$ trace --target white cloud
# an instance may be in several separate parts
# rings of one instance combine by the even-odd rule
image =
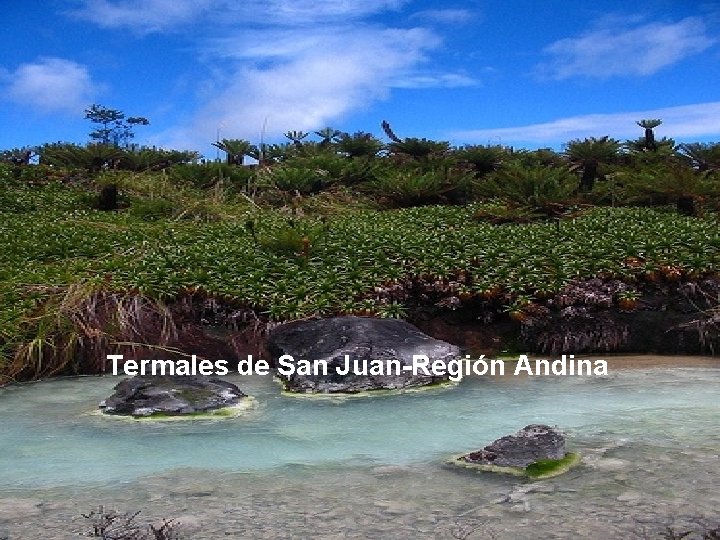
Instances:
[[[389,85],[395,88],[435,88],[439,87],[450,88],[477,86],[481,83],[477,79],[461,73],[450,73],[426,74],[418,73],[396,78],[391,80]]]
[[[410,0],[257,0],[247,0],[239,11],[246,18],[257,18],[257,14],[262,14],[260,21],[267,22],[268,14],[274,23],[290,24],[294,25],[327,21],[343,22],[352,19],[356,19],[384,11],[398,9]]]
[[[410,16],[410,19],[417,20],[426,21],[443,24],[451,24],[453,25],[465,23],[477,18],[472,11],[465,9],[432,9],[420,11],[415,13]]]
[[[568,38],[557,41],[545,48],[544,52],[553,58],[547,63],[540,65],[538,70],[541,75],[560,80],[578,76],[597,78],[607,78],[615,76],[645,76],[650,75],[689,56],[703,51],[716,42],[707,35],[706,28],[702,20],[696,17],[689,17],[674,23],[649,23],[631,28],[626,28],[605,24],[576,38]]]
[[[125,0],[121,1],[101,0],[80,0],[83,6],[70,12],[75,16],[106,28],[117,28],[128,27],[139,32],[154,32],[166,30],[191,21],[216,4],[218,0]]]
[[[190,118],[154,137],[157,144],[190,148],[207,148],[222,125],[222,137],[257,140],[265,125],[267,138],[278,137],[288,130],[313,130],[336,122],[346,115],[387,97],[392,88],[456,87],[477,84],[469,75],[428,67],[428,52],[441,46],[441,38],[429,28],[393,28],[367,22],[371,15],[402,8],[409,0],[235,0],[82,0],[82,9],[74,14],[102,26],[134,29],[139,32],[169,32],[181,29],[188,40],[192,41],[208,74],[198,80],[196,98],[201,104]],[[444,16],[460,17],[462,10],[449,10]]]
[[[5,84],[4,92],[7,99],[28,108],[34,109],[44,113],[63,112],[74,114],[82,111],[92,103],[97,87],[93,82],[87,67],[72,61],[58,58],[43,58],[34,63],[21,64],[14,72],[10,72],[4,75]]]
[[[82,6],[70,12],[75,16],[107,28],[129,28],[141,33],[169,31],[210,20],[216,24],[225,25],[237,23],[258,23],[274,25],[296,25],[333,21],[339,22],[362,17],[379,12],[400,7],[409,0],[365,0],[361,2],[352,0],[150,0],[78,0]]]
[[[268,137],[276,136],[290,130],[311,130],[330,124],[352,111],[386,97],[393,82],[401,74],[411,74],[415,66],[423,60],[424,51],[439,44],[437,37],[423,29],[346,28],[323,31],[309,38],[295,49],[285,47],[282,42],[264,53],[243,49],[244,39],[233,43],[239,47],[234,49],[231,41],[223,41],[225,53],[242,59],[226,88],[212,98],[197,114],[191,124],[164,134],[168,141],[163,144],[188,147],[213,140],[218,126],[223,125],[223,136],[257,141],[262,128],[266,125]],[[267,60],[266,55],[272,56],[270,65],[252,59]],[[292,32],[286,36],[292,42]]]
[[[575,138],[595,137],[608,135],[619,139],[636,138],[642,136],[642,130],[636,124],[637,120],[658,118],[663,120],[663,124],[655,130],[659,137],[666,136],[677,140],[695,137],[709,137],[720,136],[720,101],[640,111],[605,114],[593,114],[564,118],[545,123],[505,128],[462,131],[452,133],[451,137],[466,144],[474,142],[481,144],[500,140],[504,144],[519,144],[548,145],[565,142]]]

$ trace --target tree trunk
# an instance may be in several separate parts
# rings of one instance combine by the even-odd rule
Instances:
[[[648,150],[657,151],[657,145],[655,141],[653,129],[649,128],[645,128],[645,145]]]
[[[116,184],[110,184],[103,187],[99,196],[98,209],[105,211],[112,211],[118,209],[118,193]]]
[[[597,177],[598,164],[597,160],[589,160],[584,163],[583,172],[580,182],[579,190],[582,192],[589,192],[593,190],[595,178]]]
[[[694,196],[689,196],[679,196],[676,204],[677,212],[682,215],[696,217],[700,216],[700,210],[698,202],[698,198]]]

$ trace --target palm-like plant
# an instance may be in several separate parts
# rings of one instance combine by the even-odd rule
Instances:
[[[595,181],[599,175],[599,165],[612,163],[617,160],[621,144],[618,140],[605,136],[599,139],[594,137],[582,139],[574,139],[567,143],[565,154],[568,159],[576,166],[581,168],[582,172],[580,183],[580,191],[592,191]]]
[[[58,143],[44,145],[38,149],[41,163],[51,165],[85,169],[92,172],[97,172],[104,168],[116,168],[126,153],[124,150],[108,144],[89,144],[84,147],[79,145]]]
[[[315,134],[321,137],[320,146],[324,148],[329,146],[333,143],[338,141],[336,140],[342,135],[341,131],[330,127],[326,127],[320,130],[316,131],[315,130]]]
[[[371,193],[383,199],[392,206],[399,207],[419,206],[444,202],[455,193],[462,195],[469,190],[474,178],[473,174],[462,170],[435,169],[425,170],[415,167],[390,168],[377,178],[366,185],[365,189]]]
[[[637,125],[645,130],[645,149],[653,151],[657,150],[657,145],[655,141],[654,129],[662,124],[662,120],[658,119],[646,119],[635,122]]]
[[[396,136],[390,125],[387,121],[382,121],[381,126],[386,134],[392,141],[389,146],[390,152],[394,154],[398,154],[421,160],[426,159],[433,155],[438,156],[447,155],[450,151],[450,144],[445,141],[434,141],[423,138],[409,138],[401,139]]]
[[[543,148],[532,150],[521,149],[516,151],[511,147],[507,148],[508,154],[508,158],[526,167],[561,167],[565,165],[565,160],[562,155],[549,148]]]
[[[341,134],[337,143],[337,149],[342,153],[352,158],[359,157],[375,157],[383,147],[382,142],[369,133],[359,131],[351,135],[347,133]]]
[[[309,136],[309,133],[301,131],[296,131],[292,130],[294,131],[289,131],[284,134],[285,137],[291,140],[294,145],[298,146],[302,146],[302,140]]]
[[[699,202],[706,197],[716,199],[720,194],[720,187],[709,172],[701,172],[681,163],[675,162],[662,167],[647,168],[625,176],[624,189],[631,201],[644,202],[648,199],[652,202],[661,201],[675,200],[678,213],[689,215],[699,215],[700,209]]]
[[[253,146],[247,155],[257,160],[261,166],[286,161],[291,154],[291,144],[287,143],[277,144],[272,144],[262,143],[259,147]]]
[[[177,164],[186,163],[192,163],[198,160],[200,156],[198,152],[192,151],[166,150],[154,147],[131,147],[125,151],[120,161],[120,169],[137,171],[150,170],[159,170]]]
[[[473,145],[458,148],[454,150],[453,155],[456,158],[462,163],[466,163],[472,166],[476,176],[479,178],[497,169],[508,155],[508,151],[505,147],[498,145],[493,146]]]
[[[405,138],[401,143],[392,142],[389,147],[392,153],[408,156],[414,159],[422,160],[427,159],[431,156],[441,156],[447,154],[450,150],[450,146],[448,142],[444,141],[435,141],[424,138]]]
[[[500,198],[512,204],[530,208],[548,215],[555,215],[571,202],[577,187],[577,181],[575,175],[566,167],[553,168],[549,167],[526,167],[516,162],[509,162],[477,183],[477,191],[479,195],[495,198]]]
[[[215,146],[226,153],[226,163],[232,165],[242,165],[244,161],[244,156],[252,154],[254,147],[249,141],[242,139],[226,139],[224,138],[220,141],[213,142],[212,145]]]
[[[641,137],[633,140],[628,140],[623,143],[623,152],[620,157],[620,161],[625,165],[627,165],[636,170],[643,169],[647,167],[662,167],[677,160],[678,156],[677,151],[677,145],[673,139],[664,137],[658,139],[654,139],[654,150],[649,151],[645,137]]]

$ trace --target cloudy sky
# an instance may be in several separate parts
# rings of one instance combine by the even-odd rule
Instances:
[[[94,102],[151,120],[151,125],[138,128],[136,142],[215,153],[209,143],[220,137],[278,142],[289,129],[310,131],[329,126],[349,132],[367,131],[383,137],[379,122],[387,119],[399,136],[447,140],[455,144],[508,144],[531,148],[549,146],[560,150],[564,142],[577,137],[610,135],[623,139],[642,135],[635,120],[660,117],[664,122],[656,133],[683,141],[720,141],[720,2],[697,0],[586,1],[550,0],[178,0],[39,0],[31,2],[3,1],[0,71],[0,149],[57,141],[86,142],[90,126],[82,111]]]

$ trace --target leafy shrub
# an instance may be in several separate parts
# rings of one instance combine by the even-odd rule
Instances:
[[[56,182],[71,183],[81,183],[86,180],[87,174],[82,174],[76,170],[60,166],[40,165],[30,165],[12,166],[0,165],[3,168],[0,171],[0,182],[10,182],[16,185],[24,184],[27,185],[38,185]]]
[[[316,173],[325,179],[324,185],[336,183],[342,178],[344,171],[349,161],[346,157],[326,151],[309,156],[295,159],[292,163],[293,167],[303,168],[316,171]]]
[[[4,188],[8,187],[12,184],[13,185],[17,185],[17,180],[16,176],[14,172],[16,168],[12,165],[0,162],[0,185]]]
[[[473,169],[477,177],[481,177],[497,169],[506,158],[508,154],[507,150],[503,147],[499,145],[491,146],[473,145],[459,148],[454,151],[453,155],[459,162],[469,164]]]
[[[423,174],[414,170],[398,169],[392,171],[388,171],[385,175],[368,184],[367,189],[373,194],[389,201],[395,206],[406,207],[430,204],[439,200],[443,192],[443,178],[431,171]]]
[[[363,157],[368,158],[375,157],[383,149],[383,143],[371,134],[364,132],[357,132],[351,135],[346,133],[341,135],[336,144],[337,149],[342,153],[352,158]]]
[[[682,196],[715,198],[720,195],[720,176],[710,171],[701,172],[693,169],[688,166],[676,165],[666,165],[662,167],[643,168],[639,170],[626,170],[618,173],[616,191],[623,201],[636,204],[665,204],[676,201]]]
[[[143,199],[133,202],[130,207],[130,214],[141,219],[148,221],[152,221],[172,217],[175,211],[176,204],[169,200],[164,198],[156,198],[154,199]]]
[[[341,171],[340,182],[347,186],[351,186],[362,183],[375,181],[385,175],[391,169],[391,165],[387,161],[378,159],[364,157],[358,157],[346,160],[343,170]]]
[[[223,163],[207,163],[203,164],[177,164],[167,169],[165,174],[176,184],[189,186],[199,189],[207,189],[214,186],[220,182],[234,191],[242,191],[247,192],[253,187],[254,169],[246,166],[230,165]]]
[[[102,144],[90,144],[83,146],[66,143],[57,143],[42,145],[38,150],[41,164],[63,167],[83,169],[92,172],[96,172],[106,168],[114,168],[125,155],[125,151],[112,145]]]
[[[548,148],[542,148],[534,150],[526,150],[524,149],[510,152],[506,161],[512,161],[522,166],[531,168],[538,167],[559,167],[564,166],[565,162],[562,156],[553,150]]]
[[[268,252],[278,255],[299,255],[307,258],[321,236],[325,230],[324,224],[315,224],[311,222],[289,219],[278,226],[262,227],[258,235],[256,222],[250,221],[245,226],[253,230],[253,235],[259,247]]]
[[[386,171],[384,175],[369,183],[364,187],[370,193],[388,202],[391,206],[400,207],[420,206],[445,202],[454,197],[462,196],[472,187],[473,175],[462,169],[449,168],[441,169],[431,169],[424,172],[417,168],[397,168]]]
[[[279,165],[263,171],[262,176],[258,176],[257,187],[273,188],[285,192],[296,192],[302,195],[318,192],[327,184],[327,172],[304,167],[300,167],[284,165]]]
[[[429,158],[431,156],[439,156],[448,154],[450,151],[450,144],[445,141],[436,141],[423,138],[406,138],[403,140],[391,142],[388,148],[392,154],[409,157],[413,159],[421,160]]]
[[[524,223],[528,223],[546,217],[544,214],[540,213],[533,209],[526,206],[516,206],[500,201],[491,201],[478,206],[474,214],[475,218],[481,221],[486,221],[493,224]]]
[[[304,244],[304,237],[301,232],[293,228],[287,227],[277,231],[271,236],[263,237],[258,243],[263,249],[273,253],[285,255],[290,255],[302,253]],[[309,239],[305,241],[310,242]]]
[[[195,162],[200,157],[197,152],[191,151],[167,150],[154,147],[133,147],[125,150],[119,160],[118,168],[126,170],[138,171],[157,170],[169,167],[175,164],[183,164]]]
[[[566,167],[553,168],[549,167],[525,167],[514,161],[505,165],[500,169],[481,180],[476,184],[478,193],[483,196],[499,198],[516,205],[542,210],[546,210],[555,205],[563,205],[572,200],[577,188],[577,177]]]

